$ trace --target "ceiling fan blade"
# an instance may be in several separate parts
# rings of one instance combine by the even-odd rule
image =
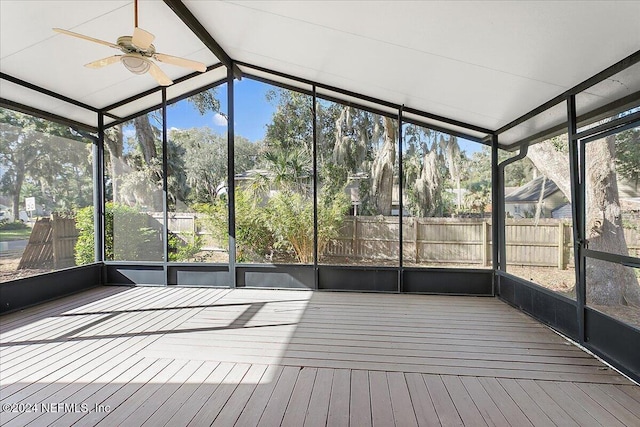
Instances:
[[[154,54],[154,58],[160,62],[166,63],[174,65],[192,69],[196,71],[202,72],[206,72],[206,67],[203,63],[182,58],[164,54],[160,53]]]
[[[96,43],[100,44],[120,50],[120,46],[116,44],[94,38],[77,33],[66,30],[59,28],[53,28],[53,31],[82,39]]]
[[[154,35],[138,27],[135,27],[134,30],[131,42],[132,44],[142,50],[148,50],[155,37]]]
[[[155,78],[159,85],[164,86],[168,86],[174,83],[154,62],[149,61],[150,65],[149,73]]]
[[[108,57],[86,64],[85,63],[85,67],[96,69],[101,68],[119,61],[122,56],[123,55],[116,55]]]

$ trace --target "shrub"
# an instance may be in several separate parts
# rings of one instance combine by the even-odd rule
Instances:
[[[25,223],[21,221],[9,222],[9,221],[5,219],[0,221],[0,231],[19,230],[21,230],[29,228]]]
[[[239,262],[261,261],[267,256],[274,252],[293,255],[300,263],[309,263],[313,261],[313,199],[292,191],[281,191],[265,201],[258,199],[250,190],[236,189],[235,198],[236,210],[235,214],[236,228],[237,258]],[[328,242],[337,237],[345,215],[349,208],[349,202],[345,193],[341,191],[333,194],[321,192],[318,198],[318,252],[322,253]],[[204,214],[204,225],[221,243],[228,244],[227,200],[220,199],[212,204],[198,205],[198,211]]]
[[[162,242],[162,225],[154,220],[148,215],[128,206],[110,202],[105,205],[105,259],[112,260],[138,261],[143,260],[161,260],[163,255]],[[80,265],[94,262],[95,258],[94,251],[94,234],[93,207],[89,206],[78,210],[76,214],[76,225],[79,235],[75,248],[76,265]],[[114,226],[117,226],[117,240],[114,245]]]

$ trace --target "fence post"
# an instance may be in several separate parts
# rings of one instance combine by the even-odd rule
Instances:
[[[565,243],[564,240],[564,225],[563,221],[559,221],[558,224],[558,269],[565,269],[564,250]]]
[[[192,227],[193,233],[192,240],[194,244],[195,244],[197,236],[198,236],[197,221],[197,215],[196,213],[192,213]]]
[[[414,231],[413,235],[414,241],[414,252],[415,264],[418,264],[419,260],[419,241],[418,243],[419,232],[418,228],[419,226],[419,222],[417,217],[413,217],[414,227]]]
[[[358,217],[354,215],[353,220],[352,243],[351,245],[352,249],[352,256],[356,257],[357,241],[357,231]]]
[[[482,223],[482,263],[483,267],[488,265],[488,242],[489,234],[488,229],[489,229],[487,220],[485,219]]]
[[[59,248],[58,229],[60,225],[56,214],[51,214],[51,225],[52,247],[52,252],[54,269],[59,269],[59,252],[60,252]]]

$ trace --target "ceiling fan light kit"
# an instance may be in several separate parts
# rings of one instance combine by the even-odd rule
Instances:
[[[154,60],[163,63],[167,63],[205,73],[206,67],[203,63],[156,52],[155,47],[152,43],[156,36],[137,26],[137,0],[134,0],[134,6],[135,24],[132,36],[119,36],[116,44],[94,38],[70,31],[58,28],[52,28],[56,32],[107,46],[121,51],[123,55],[116,55],[94,61],[84,66],[95,69],[104,67],[119,61],[132,73],[139,75],[148,73],[156,80],[159,85],[166,86],[170,85],[174,82],[158,67]]]
[[[120,57],[120,60],[123,64],[129,71],[135,74],[144,74],[148,72],[151,67],[150,61],[140,55],[134,54],[125,54]]]

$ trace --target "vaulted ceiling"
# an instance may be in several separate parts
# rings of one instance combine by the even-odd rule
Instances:
[[[334,93],[326,88],[334,87],[494,131],[601,71],[640,51],[640,2],[539,2],[311,1],[220,1],[182,0],[185,7],[245,73],[266,77],[263,68],[323,85],[317,91],[350,100],[349,96]],[[132,0],[87,1],[0,1],[0,98],[53,113],[94,127],[98,124],[96,111],[158,86],[149,75],[136,76],[117,64],[97,70],[86,68],[82,65],[114,53],[110,48],[52,32],[54,26],[113,42],[120,36],[132,34],[134,9]],[[139,26],[156,35],[154,44],[160,52],[204,62],[209,67],[221,62],[164,1],[139,0]],[[640,78],[634,77],[637,67],[622,81],[611,78],[605,90],[586,94],[583,105],[587,109],[640,91]],[[169,98],[225,78],[226,67],[218,67],[197,78],[168,87]],[[134,103],[110,111],[115,116],[126,116],[161,103],[159,91]],[[12,77],[86,104],[94,112],[18,85]],[[192,71],[163,63],[162,69],[175,81]],[[309,89],[306,84],[285,79],[290,85]],[[468,131],[470,135],[482,137],[482,131]]]

